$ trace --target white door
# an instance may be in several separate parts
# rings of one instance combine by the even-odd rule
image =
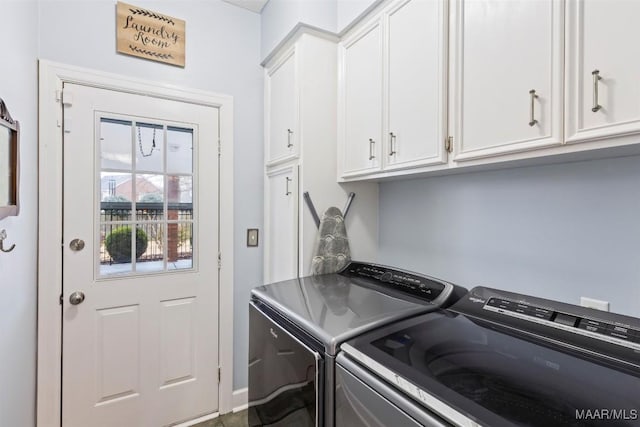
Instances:
[[[387,168],[432,165],[446,162],[446,153],[444,147],[446,130],[447,96],[447,57],[446,52],[448,40],[446,35],[448,14],[445,1],[401,0],[388,12],[388,86],[389,118],[386,150]]]
[[[218,267],[218,138],[219,110],[214,108],[65,83],[64,92],[63,320],[62,423],[65,427],[136,426],[164,426],[216,411],[218,407]]]
[[[357,175],[381,169],[380,155],[382,150],[382,30],[378,20],[358,33],[343,42],[341,46],[343,83],[342,92],[342,101],[343,141],[344,159],[343,176]]]
[[[296,91],[296,59],[295,50],[284,56],[282,60],[266,71],[267,102],[267,120],[266,120],[268,143],[267,163],[271,163],[285,160],[294,157],[298,152],[296,121],[297,102]]]
[[[638,47],[640,36],[640,2],[636,0],[573,0],[568,3],[567,95],[567,141],[571,142],[597,139],[610,136],[623,135],[640,132],[640,58]]]
[[[454,4],[454,53],[455,67],[451,75],[455,86],[455,121],[454,140],[456,161],[487,157],[562,144],[563,83],[563,0],[457,0]]]
[[[265,281],[269,283],[290,279],[298,277],[298,190],[297,165],[292,165],[267,172],[266,181],[266,200],[267,212],[265,236]]]

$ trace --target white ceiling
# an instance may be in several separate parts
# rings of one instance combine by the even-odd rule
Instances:
[[[222,0],[224,1],[237,6],[250,10],[257,13],[260,13],[262,9],[269,0]]]

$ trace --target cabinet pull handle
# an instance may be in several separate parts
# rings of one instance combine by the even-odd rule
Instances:
[[[538,122],[535,118],[535,99],[539,97],[538,96],[535,90],[533,89],[529,91],[530,97],[530,117],[529,126],[533,126],[537,124]]]
[[[598,112],[602,107],[599,103],[599,80],[603,79],[599,76],[600,71],[596,69],[596,70],[592,71],[593,81],[593,103],[592,112]]]
[[[287,176],[288,177],[285,177],[287,181],[287,189],[284,195],[287,196],[292,193],[289,190],[289,183],[294,180],[292,179]]]
[[[374,150],[375,142],[372,138],[369,138],[369,160],[373,160],[375,157],[374,153],[373,155]]]
[[[396,154],[396,135],[392,132],[390,132],[390,149],[389,156],[392,156]]]
[[[291,148],[293,145],[291,141],[291,136],[293,132],[292,133],[291,129],[287,129],[287,148]]]
[[[291,194],[293,194],[292,193],[289,188],[289,183],[292,182],[292,179],[288,177],[286,177],[286,191],[285,195],[287,196]]]

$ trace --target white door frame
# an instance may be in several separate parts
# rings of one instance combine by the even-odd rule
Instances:
[[[61,404],[62,312],[60,302],[62,291],[62,238],[63,200],[62,187],[63,149],[62,95],[63,83],[73,83],[110,90],[139,94],[189,103],[220,108],[220,143],[222,160],[220,164],[219,225],[220,248],[223,259],[219,275],[219,344],[219,363],[222,373],[219,385],[219,413],[225,413],[233,410],[233,329],[222,325],[233,325],[233,115],[233,97],[197,90],[181,88],[134,78],[40,60],[39,65],[39,153],[38,170],[39,174],[38,241],[38,318],[37,345],[37,427],[61,427]]]

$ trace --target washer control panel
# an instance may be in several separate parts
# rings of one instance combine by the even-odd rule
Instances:
[[[587,317],[583,317],[570,313],[563,312],[502,298],[490,298],[485,304],[484,309],[529,320],[542,320],[548,326],[595,338],[612,343],[640,349],[640,330],[621,323],[608,322]]]
[[[484,287],[476,287],[449,309],[452,311],[501,324],[546,338],[555,342],[569,344],[577,348],[587,348],[594,352],[630,362],[635,366],[640,367],[640,319],[620,314],[602,311],[561,302]]]

